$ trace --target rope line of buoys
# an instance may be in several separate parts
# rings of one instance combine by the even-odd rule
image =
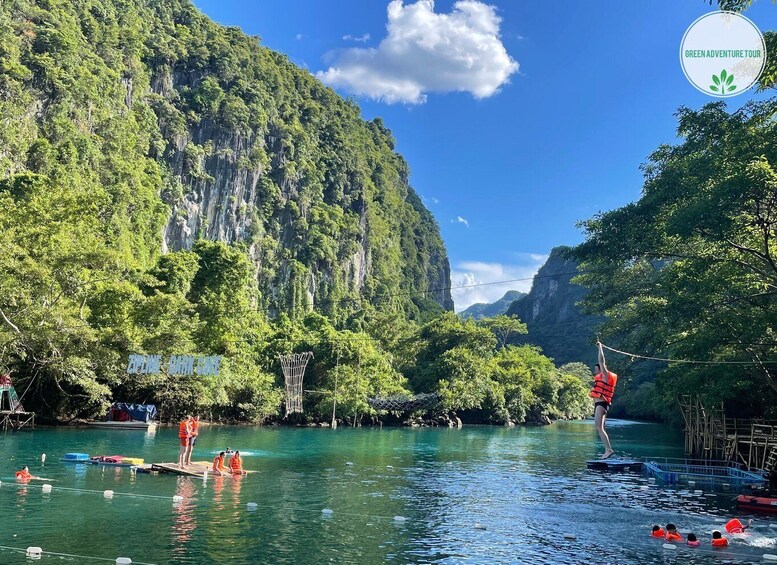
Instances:
[[[84,489],[69,487],[58,486],[54,487],[47,483],[40,485],[28,483],[4,483],[4,486],[8,484],[12,484],[18,488],[40,488],[43,493],[51,493],[54,491],[67,491],[94,494],[101,494],[106,498],[111,498],[115,495],[119,496],[123,496],[152,499],[171,500],[174,502],[182,502],[184,498],[179,495],[167,496],[136,493],[118,492],[111,490],[102,490]]]
[[[4,546],[0,545],[0,550],[5,550],[18,552],[32,559],[39,559],[44,555],[48,555],[56,557],[65,557],[108,562],[119,564],[146,565],[156,565],[148,562],[135,561],[125,557],[111,558],[65,553],[60,552],[46,551],[39,547],[33,547],[23,548],[8,546]]]

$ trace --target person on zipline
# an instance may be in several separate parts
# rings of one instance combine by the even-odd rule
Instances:
[[[605,447],[605,451],[599,459],[606,459],[610,457],[614,454],[608,435],[605,429],[606,419],[609,407],[612,403],[612,399],[618,377],[616,374],[607,370],[602,344],[597,338],[598,354],[598,362],[594,367],[594,385],[589,396],[595,399],[595,424],[600,438]]]

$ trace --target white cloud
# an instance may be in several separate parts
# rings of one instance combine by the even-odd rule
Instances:
[[[473,261],[461,261],[451,272],[452,294],[456,311],[460,312],[475,303],[491,303],[499,299],[509,290],[516,290],[529,293],[534,276],[547,259],[547,255],[533,254],[526,254],[527,260],[519,264],[510,264]],[[503,283],[498,281],[514,280],[523,279],[512,282]]]
[[[299,33],[295,36],[297,40],[299,40],[303,39],[304,35],[300,33]]]
[[[468,228],[469,228],[469,221],[464,218],[460,216],[457,216],[457,218],[451,220],[451,223],[460,223],[464,225]]]
[[[430,204],[435,204],[435,205],[440,203],[440,200],[435,197],[421,195],[422,202],[427,206],[432,205]]]
[[[427,93],[467,92],[480,99],[494,95],[520,67],[507,52],[500,38],[500,19],[494,7],[475,0],[458,0],[450,13],[434,13],[434,0],[421,0],[405,5],[402,0],[392,0],[388,6],[387,35],[376,48],[351,48],[335,52],[329,70],[316,72],[317,77],[328,85],[356,94],[391,103],[403,102],[417,104],[425,102]]]
[[[349,34],[342,37],[342,39],[348,41],[361,42],[365,42],[370,41],[371,37],[369,33],[365,33],[360,36],[354,36]]]

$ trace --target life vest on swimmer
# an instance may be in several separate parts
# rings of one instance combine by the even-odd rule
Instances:
[[[223,471],[225,470],[224,465],[224,457],[218,456],[214,457],[213,466],[213,470],[216,471]]]
[[[690,547],[697,547],[700,545],[700,541],[699,540],[696,540],[692,541],[688,541],[687,544]]]
[[[745,529],[744,526],[740,520],[736,518],[729,520],[725,525],[725,528],[728,533],[736,534],[740,533],[744,533]]]
[[[651,535],[655,538],[663,538],[666,534],[664,530],[662,529],[657,529],[659,530],[652,531]]]
[[[610,378],[609,382],[607,382],[601,372],[594,376],[594,385],[589,394],[590,397],[595,398],[600,398],[609,404],[611,404],[618,377],[615,373],[608,371],[608,374]]]
[[[242,469],[242,464],[239,456],[234,455],[230,458],[229,463],[229,465],[230,469],[234,472],[243,470]]]
[[[179,437],[183,438],[187,438],[191,435],[190,431],[191,429],[188,420],[183,420],[179,425]]]
[[[715,538],[712,539],[711,544],[714,547],[724,547],[728,546],[728,540],[723,537],[715,539]]]
[[[675,532],[667,532],[665,536],[665,540],[668,541],[682,541],[682,537],[679,533]]]
[[[18,479],[22,479],[24,480],[29,479],[31,478],[31,474],[22,470],[20,470],[15,473],[15,477]]]

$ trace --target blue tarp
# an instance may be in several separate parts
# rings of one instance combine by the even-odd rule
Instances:
[[[155,419],[157,413],[157,409],[155,405],[120,403],[114,403],[111,407],[108,416],[108,421],[136,421],[149,422]]]

